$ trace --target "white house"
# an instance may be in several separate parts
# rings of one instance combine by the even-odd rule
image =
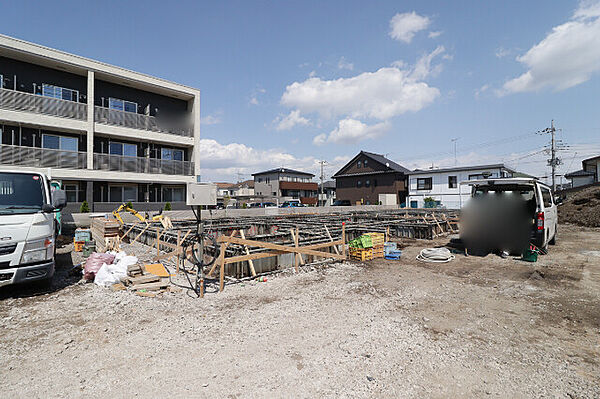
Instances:
[[[577,171],[566,174],[565,177],[571,181],[571,187],[577,187],[584,186],[600,182],[600,155],[592,158],[586,159],[582,161],[582,169]]]
[[[491,165],[465,166],[430,170],[415,170],[409,173],[409,189],[407,201],[407,206],[414,208],[421,208],[425,207],[425,198],[431,197],[435,200],[436,204],[451,209],[458,209],[462,207],[470,197],[469,188],[460,186],[460,182],[470,180],[486,178],[513,177],[515,171],[507,167],[503,164],[493,164]]]

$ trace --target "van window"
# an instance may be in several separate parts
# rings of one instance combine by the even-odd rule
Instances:
[[[546,208],[548,208],[552,206],[552,196],[550,190],[541,187],[542,196],[545,209]]]

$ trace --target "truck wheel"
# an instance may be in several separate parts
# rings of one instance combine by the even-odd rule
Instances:
[[[556,243],[557,227],[556,225],[555,228],[555,232],[552,238],[549,242],[550,245],[555,245]]]

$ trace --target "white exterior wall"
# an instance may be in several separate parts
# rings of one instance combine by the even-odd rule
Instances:
[[[578,187],[591,184],[594,183],[594,176],[581,176],[579,177],[573,177],[571,178],[572,182],[572,187]]]
[[[442,172],[435,172],[409,175],[409,191],[406,203],[407,207],[411,207],[411,201],[417,201],[417,208],[424,208],[424,198],[428,197],[432,197],[437,201],[441,201],[441,205],[449,209],[459,209],[470,199],[470,186],[461,186],[460,182],[469,180],[469,175],[485,173],[483,172],[491,173],[490,177],[500,177],[501,171],[500,167],[491,169],[480,169],[462,170]],[[417,190],[417,178],[428,178],[432,178],[432,190]],[[457,176],[457,188],[449,188],[448,181],[448,176]]]

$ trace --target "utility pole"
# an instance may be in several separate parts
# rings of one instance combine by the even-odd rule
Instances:
[[[549,152],[550,152],[551,158],[547,160],[547,165],[551,167],[552,189],[553,193],[556,192],[556,167],[562,164],[562,160],[557,156],[558,149],[557,141],[555,135],[557,129],[555,128],[554,123],[554,120],[551,121],[551,127],[541,130],[536,133],[543,134],[551,134],[551,140]]]
[[[319,206],[324,206],[325,202],[326,201],[321,202],[323,197],[323,193],[324,175],[324,165],[328,162],[324,160],[321,160],[319,161],[321,169],[320,178],[321,182],[320,189],[320,195],[318,200]]]
[[[460,138],[452,138],[451,140],[454,144],[454,166],[457,166],[457,140]]]

